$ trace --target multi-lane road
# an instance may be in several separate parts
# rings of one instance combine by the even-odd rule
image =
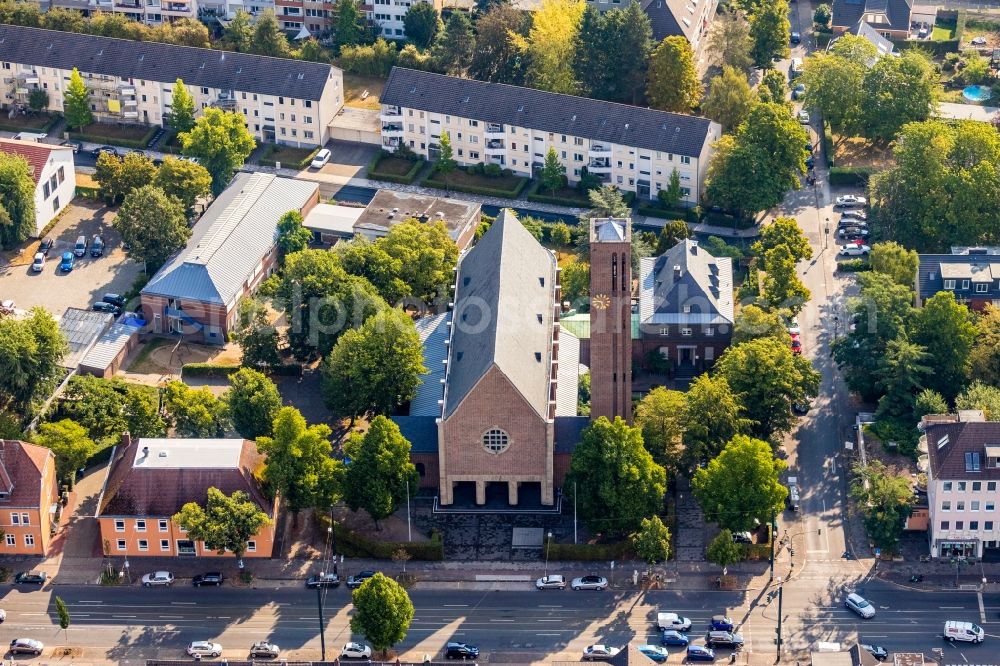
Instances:
[[[189,641],[209,639],[222,643],[229,658],[242,657],[252,642],[265,639],[276,642],[291,656],[319,657],[317,593],[298,588],[187,588],[157,589],[60,586],[43,590],[8,589],[0,600],[8,619],[0,628],[3,639],[35,637],[49,645],[69,645],[87,648],[88,654],[118,661],[179,655]],[[478,644],[490,662],[527,662],[578,656],[585,646],[597,642],[619,646],[657,641],[653,623],[657,610],[671,610],[692,618],[692,639],[701,640],[713,614],[726,613],[736,621],[751,650],[766,653],[774,648],[778,600],[768,601],[764,592],[703,592],[651,591],[643,593],[548,591],[415,591],[410,594],[417,611],[408,636],[399,649],[411,660],[438,654],[449,639]],[[814,646],[818,641],[839,642],[846,647],[857,641],[879,644],[891,650],[919,650],[930,654],[931,648],[944,647],[956,657],[976,664],[993,655],[1000,640],[1000,596],[962,592],[930,594],[853,581],[820,592],[788,584],[783,599],[783,635],[789,655]],[[323,596],[328,655],[334,654],[349,638],[350,596],[342,587]],[[986,644],[948,646],[940,636],[946,619],[973,621],[984,625],[988,636]],[[845,586],[868,595],[878,610],[875,619],[861,620],[841,604]],[[57,593],[68,605],[73,622],[66,637],[58,628],[52,597]]]

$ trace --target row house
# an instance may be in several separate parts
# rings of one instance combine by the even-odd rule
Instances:
[[[175,21],[182,18],[197,19],[199,12],[199,0],[52,0],[43,4],[47,7],[69,9],[79,11],[86,16],[98,11],[105,13],[120,13],[130,19],[152,25]]]
[[[401,144],[432,160],[439,158],[441,134],[448,131],[455,160],[463,166],[491,162],[522,176],[531,176],[541,169],[549,148],[555,149],[570,183],[578,183],[585,168],[602,182],[616,185],[621,190],[635,192],[641,198],[655,199],[659,191],[668,188],[672,172],[678,170],[685,205],[693,206],[699,203],[714,143],[721,135],[721,126],[709,119],[514,86],[484,82],[394,67],[381,96],[382,148],[394,152]]]
[[[278,498],[270,498],[255,475],[264,464],[264,455],[258,452],[256,442],[239,439],[132,439],[126,434],[112,453],[95,515],[99,525],[102,544],[107,555],[134,557],[202,556],[215,558],[219,553],[192,539],[172,517],[189,502],[205,505],[209,488],[216,488],[228,496],[237,491],[243,491],[273,521],[249,540],[244,558],[271,558],[274,541],[274,530],[279,508]]]
[[[50,111],[61,112],[72,69],[78,68],[90,92],[92,111],[99,122],[162,125],[169,121],[173,85],[182,78],[199,111],[212,106],[243,114],[248,128],[258,141],[301,146],[319,146],[329,139],[329,126],[344,104],[342,70],[325,64],[150,42],[143,42],[10,25],[0,25],[0,101],[4,108],[24,106],[33,87],[47,90]]]
[[[944,291],[953,293],[957,301],[967,304],[972,310],[982,310],[987,304],[1000,308],[1000,247],[953,247],[951,254],[920,254],[916,285],[917,301],[918,306],[935,294]]]

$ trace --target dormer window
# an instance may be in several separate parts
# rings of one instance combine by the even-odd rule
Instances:
[[[980,472],[980,452],[965,452],[965,468],[967,472]]]

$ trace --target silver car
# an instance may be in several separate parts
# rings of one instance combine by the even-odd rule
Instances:
[[[535,587],[540,590],[545,589],[564,589],[566,586],[566,580],[563,575],[555,574],[544,576],[536,580]]]
[[[19,654],[23,653],[28,654],[41,655],[44,648],[43,642],[34,639],[26,638],[21,638],[10,641],[9,650],[12,654]]]
[[[158,571],[142,576],[142,585],[146,587],[157,586],[170,586],[174,581],[174,577],[170,572],[164,571]]]
[[[572,590],[603,590],[607,588],[608,584],[607,579],[601,576],[593,575],[589,575],[573,579],[571,583]]]
[[[194,641],[187,647],[186,652],[189,656],[194,656],[198,655],[203,656],[219,657],[223,649],[221,644],[208,641]]]
[[[869,619],[875,616],[876,612],[872,604],[860,595],[853,593],[847,596],[845,600],[845,607],[851,610],[864,619]]]

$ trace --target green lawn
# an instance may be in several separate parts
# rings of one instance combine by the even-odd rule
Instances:
[[[534,194],[550,197],[558,198],[568,200],[574,200],[578,201],[581,207],[586,207],[590,206],[590,201],[588,196],[580,192],[577,188],[568,186],[556,190],[551,192],[543,186],[540,186]]]
[[[317,149],[313,148],[304,148],[288,146],[279,144],[268,154],[268,159],[278,162],[287,163],[298,163],[310,156]]]
[[[514,190],[524,178],[516,175],[492,177],[471,174],[461,169],[457,169],[449,174],[446,182],[444,175],[439,173],[433,174],[434,180],[452,185],[485,188],[506,191]]]
[[[382,157],[377,163],[374,170],[376,173],[400,176],[406,176],[414,166],[413,161],[395,157]]]
[[[939,41],[945,41],[955,39],[955,30],[956,26],[955,22],[938,20],[935,23],[932,34],[932,40]]]

